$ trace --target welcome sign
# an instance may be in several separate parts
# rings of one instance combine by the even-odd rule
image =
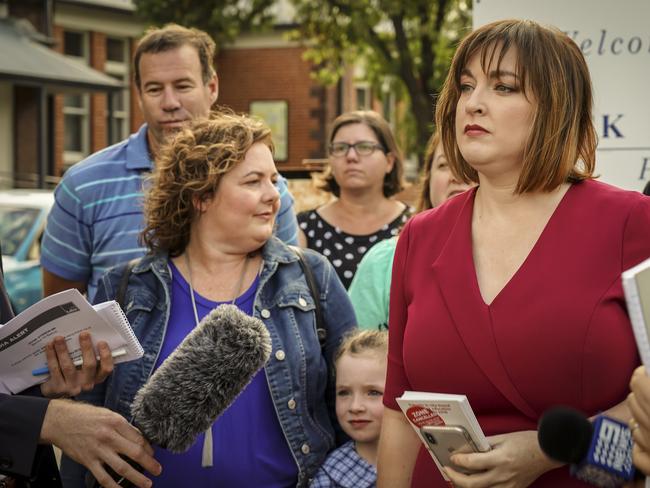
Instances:
[[[650,180],[650,0],[627,0],[622,3],[602,0],[525,0],[474,0],[473,11],[474,27],[504,18],[524,18],[555,26],[569,35],[581,49],[587,61],[591,73],[595,99],[594,120],[599,139],[596,161],[596,172],[602,181],[627,189],[642,190],[646,182]]]

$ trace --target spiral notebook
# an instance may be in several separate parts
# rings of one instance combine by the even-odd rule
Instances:
[[[110,325],[114,328],[117,333],[123,338],[126,354],[113,359],[115,364],[129,361],[140,358],[144,355],[144,351],[135,334],[125,314],[119,304],[116,301],[113,300],[93,305],[93,309]]]
[[[127,319],[120,307],[114,300],[93,306],[74,288],[47,297],[28,308],[8,322],[0,326],[0,393],[17,393],[39,383],[46,381],[49,375],[33,374],[46,366],[44,347],[57,336],[64,336],[73,361],[78,361],[81,357],[78,338],[82,331],[90,331],[93,342],[106,341],[112,352],[124,348],[124,353],[114,359],[115,364],[141,358],[144,352]]]
[[[650,258],[635,266],[622,274],[622,282],[628,309],[628,311],[640,356],[643,363],[649,369],[650,367]]]

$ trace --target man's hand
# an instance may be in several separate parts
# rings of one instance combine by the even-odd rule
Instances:
[[[44,396],[54,398],[64,396],[75,396],[84,391],[89,391],[97,384],[103,382],[113,369],[113,359],[108,345],[103,341],[97,342],[97,349],[100,359],[98,365],[90,334],[91,333],[83,332],[79,334],[79,340],[83,362],[82,366],[78,369],[73,363],[64,338],[60,336],[54,338],[52,342],[47,344],[45,349],[50,378],[41,385],[41,391]]]
[[[72,459],[88,468],[102,487],[109,488],[118,488],[117,484],[107,472],[104,465],[108,465],[118,474],[124,477],[140,488],[149,488],[153,483],[119,456],[124,455],[137,463],[152,475],[159,475],[162,469],[158,462],[153,457],[153,450],[139,431],[118,414],[107,409],[68,400],[52,400],[48,407],[41,431],[41,442],[54,444]]]

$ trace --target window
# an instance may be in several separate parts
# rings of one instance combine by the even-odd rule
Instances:
[[[63,111],[64,115],[64,157],[66,165],[74,164],[87,155],[89,151],[89,100],[87,95],[78,95],[65,95]]]
[[[87,37],[84,32],[66,31],[64,33],[64,53],[68,56],[78,58],[87,63],[88,55]]]
[[[25,243],[26,239],[30,238],[38,222],[38,218],[41,212],[38,208],[33,208],[17,206],[3,205],[0,208],[0,236],[2,244],[2,249],[4,256],[14,256]]]
[[[105,67],[106,73],[122,83],[125,88],[113,95],[113,113],[107,113],[107,125],[112,124],[112,138],[107,143],[112,144],[116,143],[129,136],[129,62],[128,43],[126,39],[106,37],[106,47],[107,59]]]
[[[371,97],[370,86],[367,84],[363,84],[357,83],[355,85],[356,107],[357,110],[366,110],[370,109],[371,103]]]
[[[382,102],[382,109],[384,118],[388,121],[389,124],[394,130],[396,121],[396,96],[394,91],[387,91],[383,93]]]
[[[106,37],[106,43],[107,61],[110,61],[120,63],[125,63],[127,59],[126,46],[125,40],[111,37]]]
[[[90,152],[90,103],[89,96],[85,94],[69,94],[64,96],[63,108],[64,120],[64,169],[86,157]],[[64,33],[64,54],[74,60],[85,65],[89,65],[89,45],[87,33],[67,30]]]

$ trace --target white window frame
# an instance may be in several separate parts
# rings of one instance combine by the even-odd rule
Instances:
[[[71,151],[64,149],[63,153],[64,169],[65,169],[88,156],[90,152],[90,96],[87,94],[80,94],[82,102],[81,107],[65,106],[65,94],[63,100],[63,104],[64,124],[63,128],[65,133],[65,115],[77,116],[81,118],[81,132],[80,136],[81,142],[81,151]],[[85,31],[80,31],[65,28],[65,31],[73,32],[82,36],[82,42],[83,52],[82,56],[76,56],[65,54],[68,58],[89,67],[90,62],[89,43],[89,33]]]
[[[397,97],[396,96],[395,90],[391,89],[391,84],[386,80],[382,85],[381,92],[382,90],[382,107],[383,115],[386,120],[389,124],[392,129],[395,130],[396,116]]]
[[[370,110],[372,106],[372,101],[371,96],[372,94],[370,84],[367,82],[354,82],[354,90],[355,110]],[[361,91],[365,93],[366,105],[361,105],[359,100],[358,93]]]
[[[122,96],[124,103],[124,110],[113,110],[113,114],[107,114],[107,125],[112,122],[110,118],[118,119],[122,121],[122,132],[114,135],[114,141],[107,141],[112,144],[126,138],[130,133],[130,128],[129,124],[130,118],[130,74],[129,70],[130,66],[129,62],[130,58],[129,39],[117,36],[107,35],[105,39],[112,38],[123,42],[124,57],[123,55],[124,62],[111,61],[107,59],[105,65],[105,70],[106,74],[116,77],[123,83],[125,87],[122,91]]]

